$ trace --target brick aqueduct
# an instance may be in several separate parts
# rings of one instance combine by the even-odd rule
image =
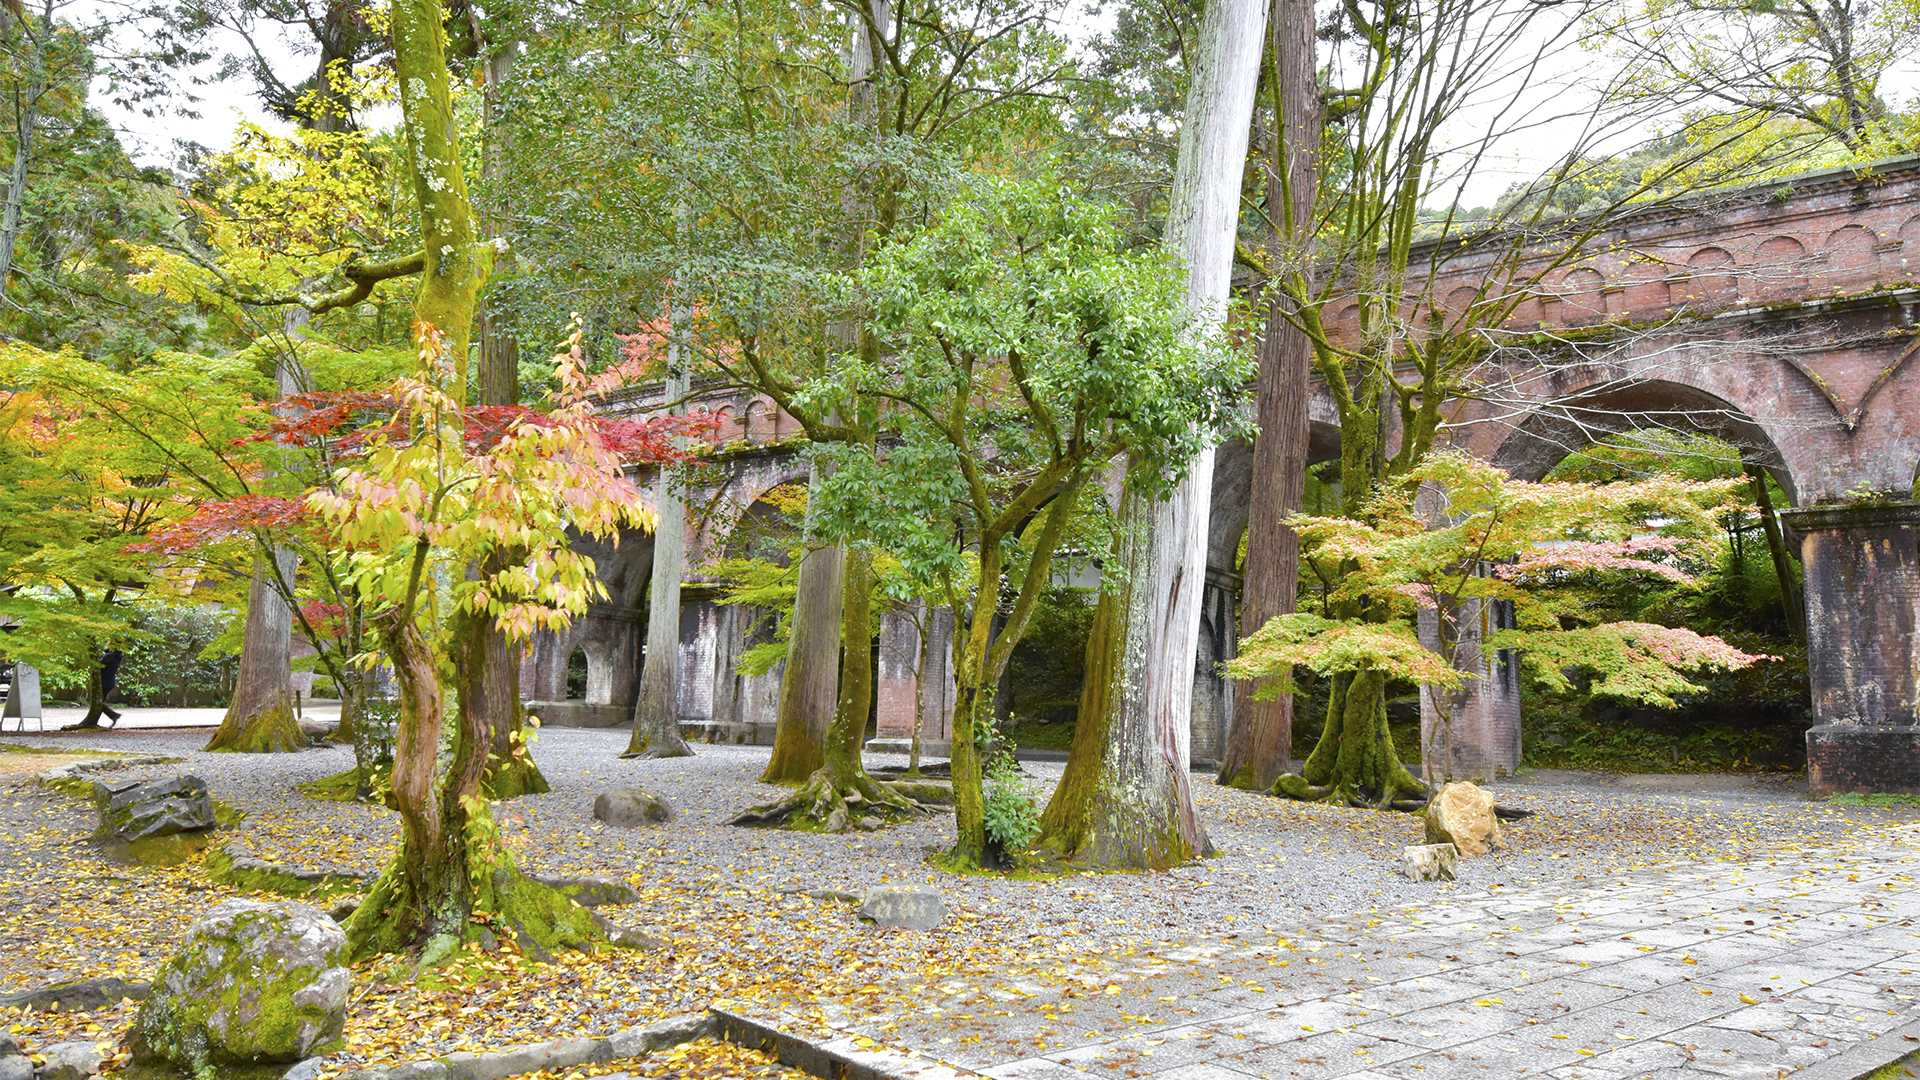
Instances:
[[[1627,217],[1540,278],[1502,325],[1479,328],[1494,343],[1471,398],[1449,403],[1448,440],[1524,478],[1538,478],[1569,453],[1630,426],[1654,423],[1711,431],[1770,472],[1795,505],[1780,514],[1803,562],[1815,726],[1807,738],[1814,791],[1920,791],[1920,505],[1913,500],[1920,457],[1920,196],[1920,157],[1720,192]],[[770,743],[780,673],[746,678],[733,670],[753,620],[747,611],[714,603],[714,586],[700,568],[728,551],[737,521],[767,512],[762,496],[777,485],[806,481],[794,421],[758,396],[714,392],[699,402],[720,416],[716,475],[689,513],[680,643],[680,714],[687,729],[714,741]],[[638,677],[652,541],[641,538],[594,553],[612,596],[567,631],[536,639],[523,666],[523,691],[549,723],[609,726],[630,720]],[[1236,547],[1246,527],[1251,464],[1247,446],[1228,444],[1218,455],[1192,720],[1192,753],[1199,762],[1219,755],[1232,709],[1232,686],[1216,672],[1235,644]],[[1451,733],[1455,772],[1487,778],[1511,771],[1520,761],[1519,703],[1511,666],[1497,658]],[[913,733],[918,632],[911,618],[885,616],[879,638],[878,733],[895,746]],[[1499,254],[1468,251],[1448,260],[1435,289],[1449,317],[1473,317],[1473,300],[1501,281],[1534,278],[1568,242],[1546,240],[1516,269],[1498,269]],[[949,733],[948,626],[935,619],[920,732],[934,753]],[[1337,459],[1340,436],[1330,401],[1314,401],[1311,460]],[[589,662],[584,698],[566,702],[567,663],[577,648]],[[659,387],[615,401],[614,410],[643,415],[663,406]],[[1353,327],[1356,309],[1334,304],[1335,327]],[[1437,717],[1429,706],[1423,726],[1432,737]]]

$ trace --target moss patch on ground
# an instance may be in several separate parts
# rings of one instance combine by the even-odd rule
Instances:
[[[1920,807],[1920,795],[1905,793],[1837,793],[1830,796],[1827,801],[1834,805],[1889,807]]]

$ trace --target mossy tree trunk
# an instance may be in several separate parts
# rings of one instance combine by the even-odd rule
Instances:
[[[533,953],[596,940],[601,934],[588,910],[520,873],[493,825],[482,787],[492,743],[491,724],[470,706],[472,683],[454,689],[459,708],[448,731],[447,688],[440,684],[441,659],[423,622],[423,601],[434,585],[423,571],[429,551],[422,545],[415,552],[408,590],[378,621],[377,632],[401,693],[392,789],[402,825],[400,849],[346,927],[355,955],[418,950],[422,963],[439,962],[469,940],[489,948],[507,939]],[[455,367],[449,390],[464,405],[470,340],[477,300],[493,251],[478,242],[461,162],[446,59],[442,7],[437,0],[391,0],[391,26],[409,162],[425,253],[425,268],[415,308],[416,319],[443,332]],[[493,625],[488,616],[461,611],[448,627],[450,667],[476,663]],[[451,735],[450,757],[443,769],[438,761],[443,735]]]
[[[827,546],[808,551],[799,570],[788,650],[781,682],[775,743],[768,766],[760,778],[765,783],[803,783],[823,764],[823,743],[836,705],[839,680],[840,626],[846,552],[841,546]]]
[[[1005,569],[1001,530],[1016,527],[1028,509],[1018,502],[984,530],[979,548],[981,588],[974,598],[965,635],[957,635],[954,645],[955,701],[949,750],[956,823],[956,841],[946,860],[956,869],[976,869],[983,865],[986,847],[984,816],[984,765],[980,748],[988,733],[994,699],[1014,649],[1052,576],[1051,563],[1091,473],[1084,463],[1051,492],[1052,500],[1040,514],[1037,533],[1029,529],[1030,556],[1021,589],[1001,620],[1002,597],[995,587]],[[1030,487],[1028,499],[1047,498],[1051,486],[1043,481]]]
[[[521,649],[498,627],[485,620],[470,630],[473,639],[467,643],[471,662],[461,667],[467,683],[462,687],[463,706],[489,734],[484,786],[490,798],[501,799],[548,792],[550,787],[533,758],[525,724],[519,684]],[[486,569],[491,574],[502,569],[512,561],[501,553],[489,558]]]
[[[290,583],[294,572],[294,556],[282,548],[256,556],[235,693],[221,724],[204,749],[210,751],[253,753],[294,752],[307,744],[295,717],[291,684],[292,613],[271,575]]]
[[[591,915],[556,891],[524,878],[496,834],[482,789],[492,739],[488,723],[471,710],[459,709],[449,718],[432,644],[413,618],[389,617],[381,630],[383,650],[393,666],[400,702],[392,791],[402,824],[402,848],[346,926],[356,956],[417,950],[422,965],[440,962],[470,940],[490,949],[507,940],[533,954],[594,941],[597,931]],[[455,638],[483,650],[487,619],[464,614],[456,620]],[[441,740],[451,721],[451,755],[443,771],[438,762]]]
[[[1155,672],[1147,633],[1127,633],[1140,608],[1154,606],[1152,597],[1142,595],[1152,584],[1151,574],[1129,575],[1119,588],[1102,590],[1087,648],[1087,664],[1080,708],[1065,774],[1042,815],[1039,846],[1058,861],[1087,867],[1165,869],[1211,853],[1212,847],[1193,807],[1188,766],[1188,717],[1154,707],[1166,694],[1139,693],[1142,673],[1151,692],[1155,676],[1192,679],[1190,663]],[[1149,557],[1136,550],[1154,543],[1154,537],[1140,530],[1122,531],[1114,565],[1137,571]],[[1145,499],[1129,493],[1127,501]]]
[[[1424,798],[1427,788],[1402,765],[1394,747],[1387,718],[1385,674],[1366,669],[1333,677],[1325,732],[1303,767],[1303,773],[1283,775],[1275,785],[1275,792],[1298,798],[1388,806],[1399,796]]]
[[[659,758],[693,756],[679,726],[679,638],[686,521],[686,506],[673,489],[671,470],[662,465],[656,482],[655,503],[658,515],[649,589],[649,617],[647,639],[630,740],[623,757]],[[674,413],[682,412],[691,381],[681,359],[677,317],[674,338],[669,344],[669,371],[665,395]]]
[[[1040,844],[1068,862],[1101,867],[1163,868],[1186,861],[1211,849],[1193,808],[1188,774],[1193,662],[1197,645],[1214,453],[1211,447],[1194,457],[1169,500],[1160,501],[1131,488],[1122,498],[1114,567],[1124,583],[1101,599],[1089,648],[1086,688],[1067,772],[1043,816]],[[1230,290],[1248,139],[1265,35],[1267,5],[1259,0],[1221,0],[1204,8],[1197,59],[1182,126],[1180,151],[1169,201],[1166,248],[1186,266],[1188,301],[1198,315],[1221,318]]]
[[[872,633],[872,596],[874,584],[871,549],[861,544],[846,548],[840,635],[845,652],[837,701],[821,748],[822,762],[792,797],[748,809],[734,819],[734,824],[777,824],[836,833],[854,829],[875,829],[894,819],[927,812],[918,802],[871,778],[864,770],[862,751],[873,692]]]

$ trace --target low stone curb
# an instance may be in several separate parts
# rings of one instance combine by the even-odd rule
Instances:
[[[773,1053],[781,1063],[826,1080],[959,1080],[982,1075],[879,1046],[874,1040],[839,1033],[827,1042],[813,1042],[772,1023],[717,1008],[710,1010],[714,1036],[739,1045]]]
[[[216,882],[250,890],[271,892],[298,898],[357,892],[378,875],[348,870],[312,870],[260,859],[235,841],[208,851],[205,863],[210,877]],[[586,908],[638,904],[639,893],[624,882],[604,877],[531,874],[531,879],[556,889]]]
[[[42,786],[54,787],[63,782],[81,779],[81,773],[139,766],[175,763],[181,759],[150,755],[124,758],[108,758],[70,763],[54,767],[33,775],[33,781]]]
[[[980,1075],[884,1048],[855,1036],[839,1035],[826,1042],[816,1042],[788,1031],[789,1024],[758,1019],[718,1008],[622,1030],[604,1039],[577,1038],[561,1039],[493,1054],[458,1053],[388,1068],[359,1069],[342,1074],[339,1080],[502,1080],[530,1073],[639,1058],[662,1049],[709,1036],[774,1054],[781,1063],[827,1080],[962,1080]],[[287,1074],[288,1080],[303,1080],[315,1070],[302,1063]]]
[[[1793,1074],[1808,1080],[1864,1080],[1876,1071],[1920,1050],[1920,1021],[1916,1021],[1856,1044],[1837,1056],[1809,1066]]]
[[[577,1038],[561,1039],[494,1054],[455,1053],[440,1058],[393,1067],[355,1070],[342,1075],[341,1080],[502,1080],[523,1074],[640,1057],[658,1050],[701,1038],[713,1033],[717,1021],[712,1013],[675,1017],[649,1025],[627,1028],[604,1039]]]
[[[144,1000],[149,990],[149,984],[142,982],[127,982],[114,977],[72,982],[0,995],[0,1006],[52,1012],[96,1011],[114,1006],[127,999]]]
[[[293,897],[309,897],[359,891],[371,876],[351,871],[328,871],[310,870],[272,862],[256,857],[239,844],[230,842],[208,850],[205,865],[210,878],[219,883],[250,890],[270,892]]]

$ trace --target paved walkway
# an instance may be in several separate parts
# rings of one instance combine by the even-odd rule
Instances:
[[[122,718],[116,723],[102,719],[104,731],[118,730],[195,727],[218,728],[226,712],[225,708],[176,708],[115,705]],[[45,707],[43,717],[24,719],[25,734],[58,733],[67,725],[79,723],[86,715],[85,707]],[[337,723],[340,708],[338,700],[322,700],[303,704],[300,715],[304,718]],[[22,720],[8,717],[2,726],[7,734],[20,733]],[[70,737],[76,732],[65,732]]]
[[[826,1015],[828,1026],[795,1021],[833,1048],[898,1074],[1032,1080],[1125,1076],[1172,1080],[1242,1080],[1253,1077],[1412,1078],[1543,1076],[1565,1078],[1801,1076],[1850,1080],[1920,1047],[1920,826],[1907,826],[1839,857],[1789,851],[1761,866],[1700,865],[1685,870],[1625,876],[1580,892],[1501,890],[1410,909],[1329,920],[1302,936],[1252,938],[1086,965],[1076,973],[1083,993],[957,977],[939,985],[947,1000],[911,1016]]]

